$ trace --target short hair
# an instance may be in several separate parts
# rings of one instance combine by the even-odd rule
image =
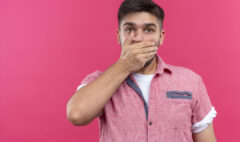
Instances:
[[[160,24],[161,29],[163,25],[164,16],[164,12],[162,8],[151,0],[124,0],[120,6],[118,12],[118,25],[120,29],[120,24],[123,18],[127,15],[131,13],[138,12],[147,12],[156,16],[159,21],[160,21],[161,25]]]

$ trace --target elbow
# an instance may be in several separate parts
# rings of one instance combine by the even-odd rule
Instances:
[[[82,124],[81,119],[80,119],[78,114],[76,113],[68,113],[67,116],[67,118],[73,125],[78,126],[82,126]]]
[[[67,118],[73,125],[78,126],[84,126],[90,123],[91,121],[86,113],[85,109],[81,109],[84,108],[81,104],[81,108],[79,104],[77,108],[76,107],[72,102],[72,100],[68,100],[70,101],[68,102],[66,107],[67,111]]]
[[[70,112],[67,114],[67,118],[73,125],[78,126],[83,126],[87,125],[92,121],[88,121],[85,117],[84,119],[84,114],[77,112]]]

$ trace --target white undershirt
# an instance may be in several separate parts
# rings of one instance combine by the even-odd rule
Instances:
[[[144,99],[148,105],[149,92],[152,78],[154,77],[154,74],[147,75],[143,74],[136,73],[132,73],[132,74],[138,85],[143,95]],[[211,110],[201,121],[196,123],[192,125],[192,132],[195,133],[199,132],[205,129],[212,121],[214,117],[216,117],[217,112],[216,112],[214,107],[212,105],[212,109]],[[76,91],[82,87],[86,85],[87,84],[82,84],[78,86]]]
[[[132,75],[135,79],[136,80],[139,87],[143,95],[145,102],[146,100],[147,106],[148,104],[149,93],[151,81],[154,76],[154,74],[147,75],[136,73],[132,73]]]

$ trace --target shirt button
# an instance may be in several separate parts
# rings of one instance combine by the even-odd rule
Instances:
[[[149,125],[152,125],[152,122],[150,120]]]

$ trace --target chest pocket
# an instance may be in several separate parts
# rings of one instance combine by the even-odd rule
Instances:
[[[167,98],[178,99],[188,99],[192,100],[192,93],[188,91],[168,91],[167,90],[166,95]]]
[[[192,93],[188,91],[167,91],[166,94],[166,99],[168,106],[168,110],[166,118],[167,118],[166,120],[169,128],[180,129],[187,129],[191,128],[191,116],[192,114],[191,105],[190,105],[192,101]]]

